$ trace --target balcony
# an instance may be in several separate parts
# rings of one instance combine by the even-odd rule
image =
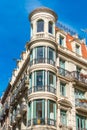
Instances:
[[[55,66],[55,61],[51,59],[47,58],[38,58],[40,59],[35,59],[31,61],[30,62],[30,66],[34,65],[35,64],[40,64],[45,63]]]
[[[76,81],[80,81],[78,82],[85,84],[87,87],[87,75],[83,75],[83,74],[76,71],[75,71],[71,72],[71,74],[72,78]]]
[[[75,99],[75,105],[77,110],[79,110],[86,111],[87,113],[87,99],[77,99],[79,98]]]
[[[71,72],[69,72],[69,71],[62,68],[58,67],[58,74],[67,78],[70,78],[71,76]]]

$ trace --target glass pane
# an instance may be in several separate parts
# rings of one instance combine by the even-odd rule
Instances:
[[[53,23],[51,22],[49,22],[49,33],[51,33],[52,35],[53,31]]]
[[[43,32],[44,30],[44,21],[43,20],[39,20],[38,22],[37,20],[37,32]]]
[[[55,59],[53,57],[54,52],[53,49],[49,48],[49,59],[53,59],[51,60]]]
[[[43,86],[43,71],[39,71],[35,74],[37,74],[36,78],[37,86]]]
[[[39,59],[43,58],[43,47],[38,47],[37,50],[37,59]]]
[[[37,101],[36,104],[36,117],[38,118],[42,118],[42,101]]]
[[[59,41],[60,46],[64,46],[64,37],[60,36]]]

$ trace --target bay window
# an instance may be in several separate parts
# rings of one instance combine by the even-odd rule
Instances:
[[[36,47],[32,49],[31,48],[30,55],[30,66],[34,64],[42,63],[46,63],[47,61],[48,64],[55,65],[56,58],[56,54],[55,50],[49,47],[41,46],[37,47]]]
[[[45,91],[46,90],[52,93],[56,94],[56,76],[53,72],[49,71],[41,70],[37,70],[39,71],[35,71],[30,74],[29,79],[30,84],[29,87],[29,95],[32,91],[32,88],[34,92],[39,91]],[[48,87],[47,88],[47,89],[44,88]]]

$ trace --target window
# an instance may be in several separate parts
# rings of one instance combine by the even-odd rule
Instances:
[[[41,70],[39,71],[34,72],[34,80],[35,90],[33,91],[40,91],[44,90],[45,86],[45,71]]]
[[[34,125],[39,124],[44,124],[45,122],[45,100],[41,99],[42,100],[35,100],[33,103],[33,121]]]
[[[84,116],[76,115],[76,130],[80,130],[87,129],[87,120]]]
[[[40,70],[38,71],[33,72],[29,75],[29,79],[30,85],[29,86],[30,90],[29,88],[29,95],[32,91],[32,86],[34,86],[34,90],[35,92],[38,91],[45,91],[45,89],[46,85],[48,89],[46,90],[53,93],[56,93],[56,75],[53,73],[49,71],[47,72],[44,70]]]
[[[59,68],[60,66],[59,71],[60,75],[66,76],[65,75],[65,61],[61,59],[59,61]]]
[[[49,25],[48,30],[49,33],[53,34],[53,23],[50,21],[48,25]]]
[[[55,125],[56,119],[56,103],[54,101],[48,100],[48,124],[51,125]]]
[[[44,21],[42,20],[38,20],[37,23],[37,32],[43,32],[44,30]]]
[[[56,55],[54,50],[53,49],[48,47],[48,57],[47,55],[48,59],[48,63],[54,65],[55,63],[55,59]]]
[[[45,48],[43,47],[37,47],[36,50],[36,59],[37,63],[44,63],[45,57]]]
[[[60,82],[60,93],[62,96],[66,96],[66,83],[64,83]]]
[[[64,46],[64,37],[60,35],[59,38],[59,44],[60,46]]]
[[[31,24],[31,37],[33,34],[33,24]]]
[[[61,122],[63,125],[67,125],[67,114],[65,110],[60,110],[60,118]]]
[[[80,54],[80,46],[76,44],[76,54]]]

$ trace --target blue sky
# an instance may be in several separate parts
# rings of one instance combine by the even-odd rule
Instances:
[[[20,0],[1,0],[0,3],[0,96],[2,95],[6,88],[10,79],[12,74],[12,70],[16,67],[16,63],[15,59],[20,59],[20,55],[23,50],[25,50],[25,45],[28,40],[29,42],[30,36],[30,25],[28,20],[28,16],[31,11],[36,8],[41,6],[45,6],[50,8],[54,10],[58,15],[58,21],[59,21],[68,26],[72,29],[78,33],[79,33],[84,36],[86,36],[86,34],[81,32],[81,29],[87,29],[87,0]]]

